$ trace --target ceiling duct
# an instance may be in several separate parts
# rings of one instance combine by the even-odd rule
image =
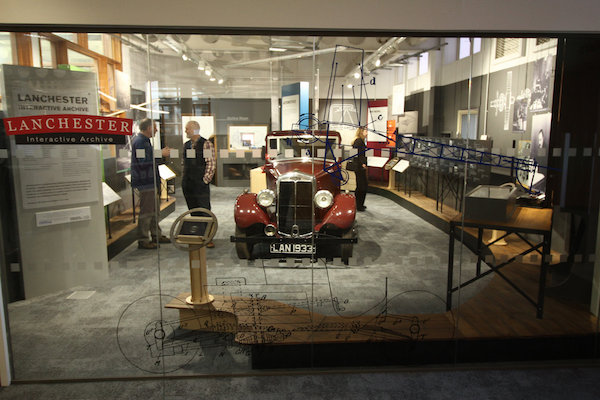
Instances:
[[[190,35],[188,34],[171,34],[170,36],[177,42],[182,44],[187,42],[190,38]]]
[[[111,37],[116,38],[124,44],[128,46],[136,49],[140,51],[147,51],[148,47],[152,51],[158,53],[163,53],[163,50],[151,43],[150,38],[146,39],[135,35],[124,35],[126,34],[121,35],[111,34]]]
[[[217,35],[203,35],[202,38],[206,43],[212,44],[216,43],[219,39],[219,36]]]
[[[352,45],[356,46],[361,44],[365,41],[365,37],[348,37],[348,42]]]
[[[359,74],[359,80],[362,68],[362,76],[367,75],[377,69],[384,67],[391,57],[395,56],[401,45],[406,39],[406,37],[392,37],[374,52],[365,59],[362,66],[360,64],[351,70],[345,77],[346,80],[355,79],[355,74]]]

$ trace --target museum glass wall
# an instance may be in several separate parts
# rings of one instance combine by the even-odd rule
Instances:
[[[266,369],[392,365],[396,366],[481,361],[596,357],[593,343],[597,330],[598,295],[594,287],[597,206],[593,159],[599,155],[595,139],[577,150],[558,129],[562,38],[309,36],[0,32],[3,135],[0,150],[2,174],[2,279],[14,380],[133,377],[254,373]],[[564,198],[570,156],[588,158],[592,167],[580,176],[590,199],[584,208]]]

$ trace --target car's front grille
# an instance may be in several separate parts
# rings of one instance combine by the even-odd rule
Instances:
[[[308,176],[301,180],[297,179],[289,179],[289,177],[282,177],[278,185],[279,192],[277,197],[278,211],[278,222],[279,232],[286,235],[297,235],[301,236],[311,233],[313,228],[313,210],[312,206],[313,190],[313,186],[312,179]]]

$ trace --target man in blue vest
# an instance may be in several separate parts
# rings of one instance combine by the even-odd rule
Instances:
[[[143,249],[154,249],[158,247],[158,243],[168,243],[171,241],[167,237],[163,235],[156,219],[159,201],[160,189],[160,177],[158,171],[158,163],[154,160],[153,147],[150,140],[154,135],[156,131],[156,126],[153,120],[147,118],[140,121],[138,124],[140,132],[132,139],[131,174],[131,181],[132,187],[138,189],[140,204],[137,232],[138,240],[138,248]],[[169,147],[165,147],[161,151],[163,157],[167,157],[170,151]]]
[[[183,193],[189,210],[200,207],[211,210],[210,197],[210,184],[215,172],[215,160],[214,147],[210,141],[200,136],[200,126],[198,122],[194,120],[190,120],[185,127],[185,132],[189,140],[184,145],[184,166],[182,182]],[[206,247],[213,248],[215,244],[211,241]]]

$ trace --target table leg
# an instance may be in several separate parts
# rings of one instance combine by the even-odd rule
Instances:
[[[112,237],[111,233],[110,216],[110,205],[107,205],[106,208],[106,219],[107,227],[109,235],[109,239],[113,238]]]
[[[545,287],[547,271],[550,260],[550,247],[551,233],[546,233],[548,234],[544,234],[543,240],[542,253],[542,258],[540,271],[539,284],[537,306],[537,318],[543,318],[544,304],[545,291]]]
[[[453,268],[454,248],[454,244],[455,228],[453,223],[451,221],[450,225],[449,240],[448,272],[447,283],[447,289],[446,310],[449,311],[452,307],[452,297],[453,275]]]
[[[455,197],[455,210],[460,210],[459,207],[459,199],[460,181],[460,177],[456,177],[457,183]]]
[[[439,204],[439,197],[440,179],[440,174],[438,170],[437,177],[436,194],[436,211],[438,210]]]
[[[482,249],[483,230],[482,228],[478,228],[478,232],[477,251],[477,255],[478,257],[476,267],[476,276],[479,276],[481,273]]]
[[[444,177],[442,177],[441,187],[440,208],[440,212],[442,212],[443,214],[444,196]]]

